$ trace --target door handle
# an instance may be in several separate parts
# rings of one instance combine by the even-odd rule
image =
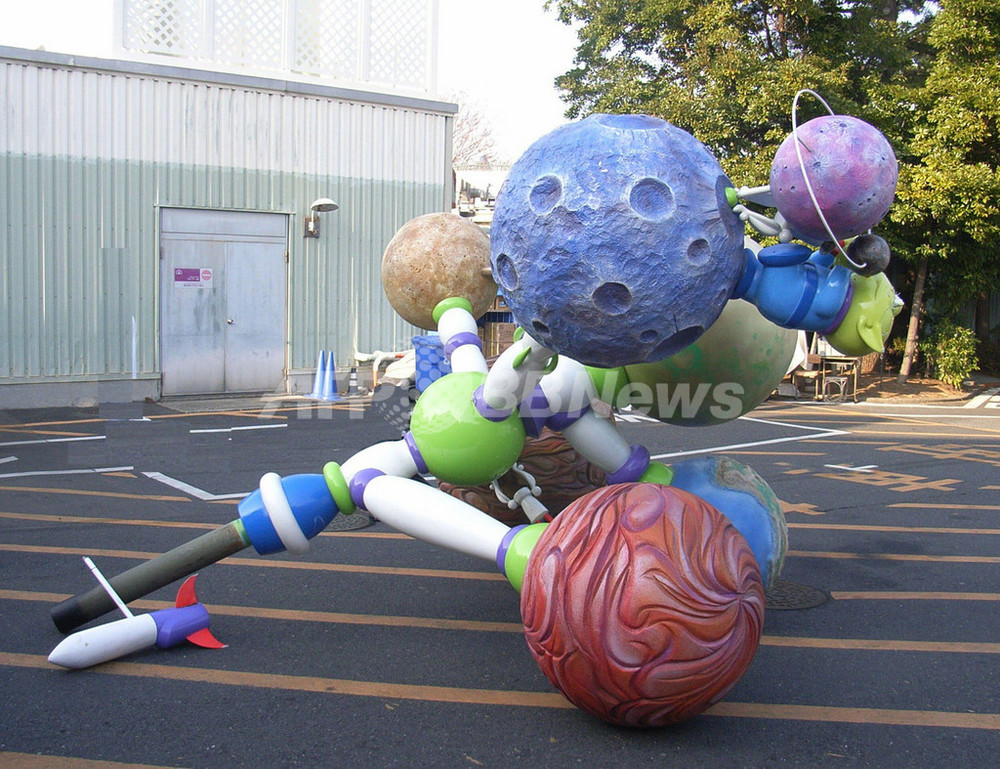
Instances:
[[[227,324],[231,325],[234,323],[234,319],[230,318],[228,318],[226,322],[227,322]]]

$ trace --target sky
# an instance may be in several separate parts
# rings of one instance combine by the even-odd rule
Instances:
[[[572,67],[576,34],[543,9],[544,0],[439,0],[439,49],[437,75],[439,95],[466,93],[475,107],[488,120],[500,155],[514,161],[533,141],[564,122],[565,105],[559,98],[552,80]],[[0,0],[0,45],[107,58],[113,58],[114,0]]]
[[[567,105],[560,100],[552,81],[572,67],[577,39],[574,30],[558,21],[554,13],[543,10],[544,0],[440,0],[439,55],[438,81],[441,91],[465,91],[493,126],[498,149],[511,160],[515,159],[535,140],[566,121],[564,114]]]

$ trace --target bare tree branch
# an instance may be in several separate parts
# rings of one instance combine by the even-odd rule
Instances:
[[[459,105],[459,110],[454,120],[453,129],[453,166],[459,167],[492,165],[501,161],[489,121],[480,106],[465,91],[445,97]]]

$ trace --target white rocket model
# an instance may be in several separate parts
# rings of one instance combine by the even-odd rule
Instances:
[[[218,641],[209,630],[209,616],[206,608],[198,602],[195,592],[195,575],[188,578],[179,589],[174,607],[142,615],[134,615],[128,608],[89,558],[83,558],[87,565],[127,618],[74,633],[58,644],[48,657],[49,661],[62,667],[78,669],[96,665],[150,647],[169,648],[185,640],[207,648],[224,648],[225,644]]]

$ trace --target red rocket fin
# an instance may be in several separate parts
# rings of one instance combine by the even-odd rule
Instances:
[[[195,590],[195,582],[197,574],[191,576],[183,583],[178,592],[175,603],[176,607],[180,608],[194,605],[198,602]],[[186,640],[196,645],[206,648],[226,648],[226,644],[221,643],[210,631],[208,627],[204,627],[187,636]]]
[[[175,602],[175,606],[179,608],[192,605],[198,602],[195,590],[195,582],[197,574],[189,577],[181,586],[177,594]]]
[[[188,636],[186,640],[199,646],[206,648],[213,648],[217,649],[226,648],[227,644],[222,643],[215,638],[208,628],[203,628]]]

